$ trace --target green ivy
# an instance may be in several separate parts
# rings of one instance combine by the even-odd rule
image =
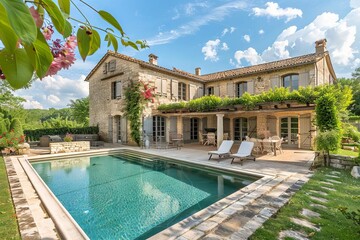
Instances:
[[[139,145],[140,145],[141,137],[141,119],[142,111],[144,107],[143,104],[143,100],[140,89],[140,84],[138,83],[131,82],[129,86],[125,89],[125,106],[124,110],[125,116],[126,116],[130,123],[130,135],[133,140]]]

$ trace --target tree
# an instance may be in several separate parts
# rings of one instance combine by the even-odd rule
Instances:
[[[70,104],[67,105],[70,107],[70,108],[72,116],[74,120],[80,123],[85,123],[85,127],[89,125],[89,97],[85,97],[85,98],[73,100],[71,100]]]
[[[13,130],[18,136],[23,135],[23,130],[22,125],[19,119],[15,118],[12,121],[10,126],[10,130]]]
[[[25,102],[25,99],[13,95],[13,91],[7,85],[0,82],[0,118],[4,119],[8,119],[10,121],[14,118],[18,118],[22,121],[26,116],[25,111],[22,105],[23,102]]]
[[[52,75],[61,69],[67,69],[75,60],[75,55],[74,50],[77,44],[81,58],[85,61],[86,57],[95,53],[100,47],[101,41],[99,32],[103,32],[109,47],[111,44],[116,52],[119,44],[118,39],[123,46],[129,46],[136,49],[148,47],[145,41],[139,41],[134,42],[126,35],[118,21],[109,13],[103,10],[96,10],[83,0],[79,0],[81,4],[76,4],[70,0],[58,0],[58,5],[52,0],[36,0],[32,1],[14,0],[0,0],[0,10],[1,14],[0,23],[0,40],[4,46],[0,51],[0,78],[6,80],[13,88],[17,89],[27,85],[34,75],[38,78],[42,78],[48,75]],[[103,28],[93,26],[83,12],[84,8],[89,8],[99,15],[109,27]],[[78,10],[85,19],[81,20],[73,18],[71,14],[74,9]],[[55,31],[61,35],[64,39],[51,39],[52,35]],[[72,22],[78,25],[76,36],[73,32]]]

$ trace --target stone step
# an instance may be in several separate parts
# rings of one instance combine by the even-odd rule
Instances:
[[[284,230],[286,231],[281,231],[279,234],[279,238],[277,239],[282,240],[288,238],[294,239],[297,240],[308,240],[307,236],[304,234],[300,232],[291,230]]]

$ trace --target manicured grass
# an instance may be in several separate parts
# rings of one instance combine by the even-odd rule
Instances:
[[[360,239],[360,226],[355,224],[352,220],[346,219],[344,215],[338,210],[338,207],[347,207],[349,211],[355,211],[360,208],[360,179],[353,178],[348,171],[336,170],[341,172],[340,178],[341,184],[335,184],[331,187],[337,191],[328,191],[319,187],[327,185],[321,184],[322,180],[327,179],[325,175],[334,170],[330,168],[322,168],[317,170],[313,177],[292,197],[288,204],[281,209],[276,215],[271,218],[249,238],[255,240],[278,239],[279,232],[283,230],[297,230],[301,231],[310,238],[319,240],[330,239],[338,239],[355,240]],[[320,232],[305,228],[295,224],[290,221],[291,217],[307,219],[299,213],[304,207],[321,214],[321,218],[311,218],[310,221],[321,228]],[[310,189],[328,193],[328,197],[312,193],[313,196],[325,198],[329,200],[327,203],[320,203],[329,209],[323,209],[309,206],[312,203],[316,203],[309,198]]]
[[[21,239],[19,234],[17,222],[15,213],[12,201],[10,194],[9,186],[6,172],[4,160],[0,154],[0,239]]]
[[[331,152],[331,153],[340,155],[345,156],[352,156],[357,157],[359,154],[359,152],[350,151],[350,150],[339,149],[335,152]]]

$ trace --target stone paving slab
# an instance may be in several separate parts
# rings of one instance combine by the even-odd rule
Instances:
[[[329,209],[325,206],[320,204],[311,203],[310,206],[313,207],[325,209]]]
[[[297,240],[309,240],[306,235],[297,231],[289,230],[284,230],[286,231],[281,231],[279,234],[279,239],[282,240],[286,238],[289,238]]]
[[[325,181],[338,184],[342,184],[340,183],[342,182],[338,181],[332,179],[328,179]]]
[[[324,181],[322,181],[321,184],[329,185],[330,186],[334,186],[334,184],[330,182]]]
[[[316,231],[320,231],[320,228],[319,228],[314,224],[304,219],[292,218],[290,218],[291,221],[296,224],[301,226],[309,228]]]
[[[322,203],[326,203],[329,201],[327,199],[313,196],[310,196],[311,199]]]
[[[334,174],[339,175],[342,174],[338,171],[331,171],[330,173],[336,175]]]
[[[311,193],[314,193],[320,195],[325,196],[329,195],[325,192],[313,190],[310,190]]]
[[[327,174],[325,176],[332,178],[340,179],[341,177],[337,175],[333,175]]]
[[[322,189],[330,191],[336,191],[336,189],[323,186],[321,186]]]
[[[309,218],[316,217],[314,218],[319,218],[321,215],[319,213],[312,211],[308,209],[304,209],[306,208],[302,209],[301,214],[302,215]]]

